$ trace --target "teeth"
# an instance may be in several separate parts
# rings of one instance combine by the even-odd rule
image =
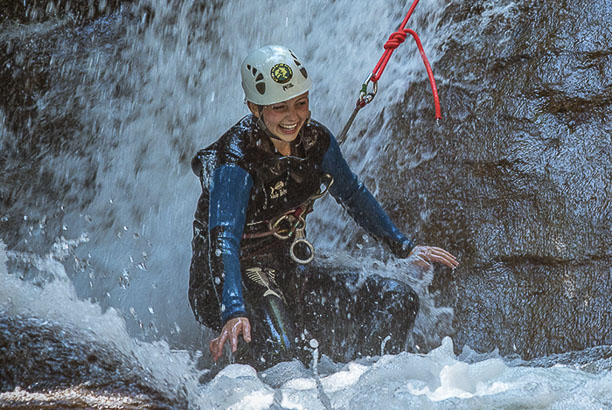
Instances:
[[[288,130],[296,128],[297,124],[289,125],[290,126],[286,125],[281,125],[279,124],[280,127],[285,129],[289,129]]]

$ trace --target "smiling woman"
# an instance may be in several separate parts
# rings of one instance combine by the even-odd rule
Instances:
[[[358,274],[336,274],[309,269],[307,265],[314,257],[314,247],[306,238],[306,217],[312,209],[314,201],[329,192],[368,233],[383,243],[398,257],[416,256],[421,263],[440,262],[452,268],[458,264],[453,256],[440,248],[416,246],[397,228],[372,195],[350,170],[334,137],[326,127],[310,118],[308,93],[312,84],[307,71],[293,51],[281,46],[266,46],[251,53],[242,64],[242,84],[251,114],[243,118],[212,145],[198,152],[192,162],[193,170],[200,179],[202,190],[194,220],[193,256],[190,271],[189,295],[192,308],[198,321],[221,334],[210,342],[210,351],[215,361],[222,356],[224,345],[228,342],[240,361],[261,368],[296,357],[306,362],[308,341],[318,339],[324,353],[336,360],[350,360],[361,355],[378,355],[383,344],[389,352],[397,353],[404,348],[418,310],[418,296],[408,285],[400,281],[371,275],[361,282]],[[239,335],[249,344],[239,343]]]
[[[263,107],[260,111],[254,103],[248,102],[249,110],[258,118],[262,117],[266,128],[270,130],[272,143],[279,152],[284,155],[291,155],[291,143],[296,139],[301,128],[310,117],[308,91],[304,94],[283,102]]]

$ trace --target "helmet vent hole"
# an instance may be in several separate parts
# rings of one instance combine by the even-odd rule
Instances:
[[[297,67],[301,66],[300,62],[296,59],[294,59],[294,64],[295,62],[296,66],[299,66]]]
[[[261,73],[259,73],[255,79],[255,81],[263,81],[264,79],[263,74]]]
[[[251,68],[251,65],[248,65],[247,63],[246,67],[248,71],[249,70],[250,72]]]
[[[256,75],[258,71],[253,67],[251,70],[253,76],[254,76]]]
[[[300,70],[301,74],[305,77],[303,78],[308,78],[308,74],[306,69],[303,66]]]
[[[266,90],[266,84],[263,82],[259,82],[261,83],[257,83],[256,86],[257,91],[262,95],[264,95]]]

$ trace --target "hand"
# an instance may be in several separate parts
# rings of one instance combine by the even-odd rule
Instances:
[[[250,329],[251,329],[249,319],[245,317],[239,317],[228,320],[221,330],[221,334],[210,342],[209,348],[215,362],[221,357],[224,345],[229,339],[231,346],[232,352],[236,352],[238,341],[238,335],[242,333],[243,338],[248,344],[251,340]]]
[[[445,250],[438,247],[428,246],[422,246],[418,245],[410,252],[409,258],[414,258],[416,264],[428,268],[432,262],[436,262],[444,264],[452,269],[456,268],[459,264],[455,257]]]

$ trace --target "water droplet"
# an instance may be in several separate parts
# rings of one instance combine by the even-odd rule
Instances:
[[[148,307],[149,312],[153,315],[154,315],[154,311],[152,307]]]
[[[309,343],[312,348],[315,349],[319,347],[319,344],[317,340],[315,339],[311,339]]]
[[[125,289],[128,287],[129,287],[130,282],[129,278],[129,274],[126,270],[119,278],[119,283],[121,288]]]

